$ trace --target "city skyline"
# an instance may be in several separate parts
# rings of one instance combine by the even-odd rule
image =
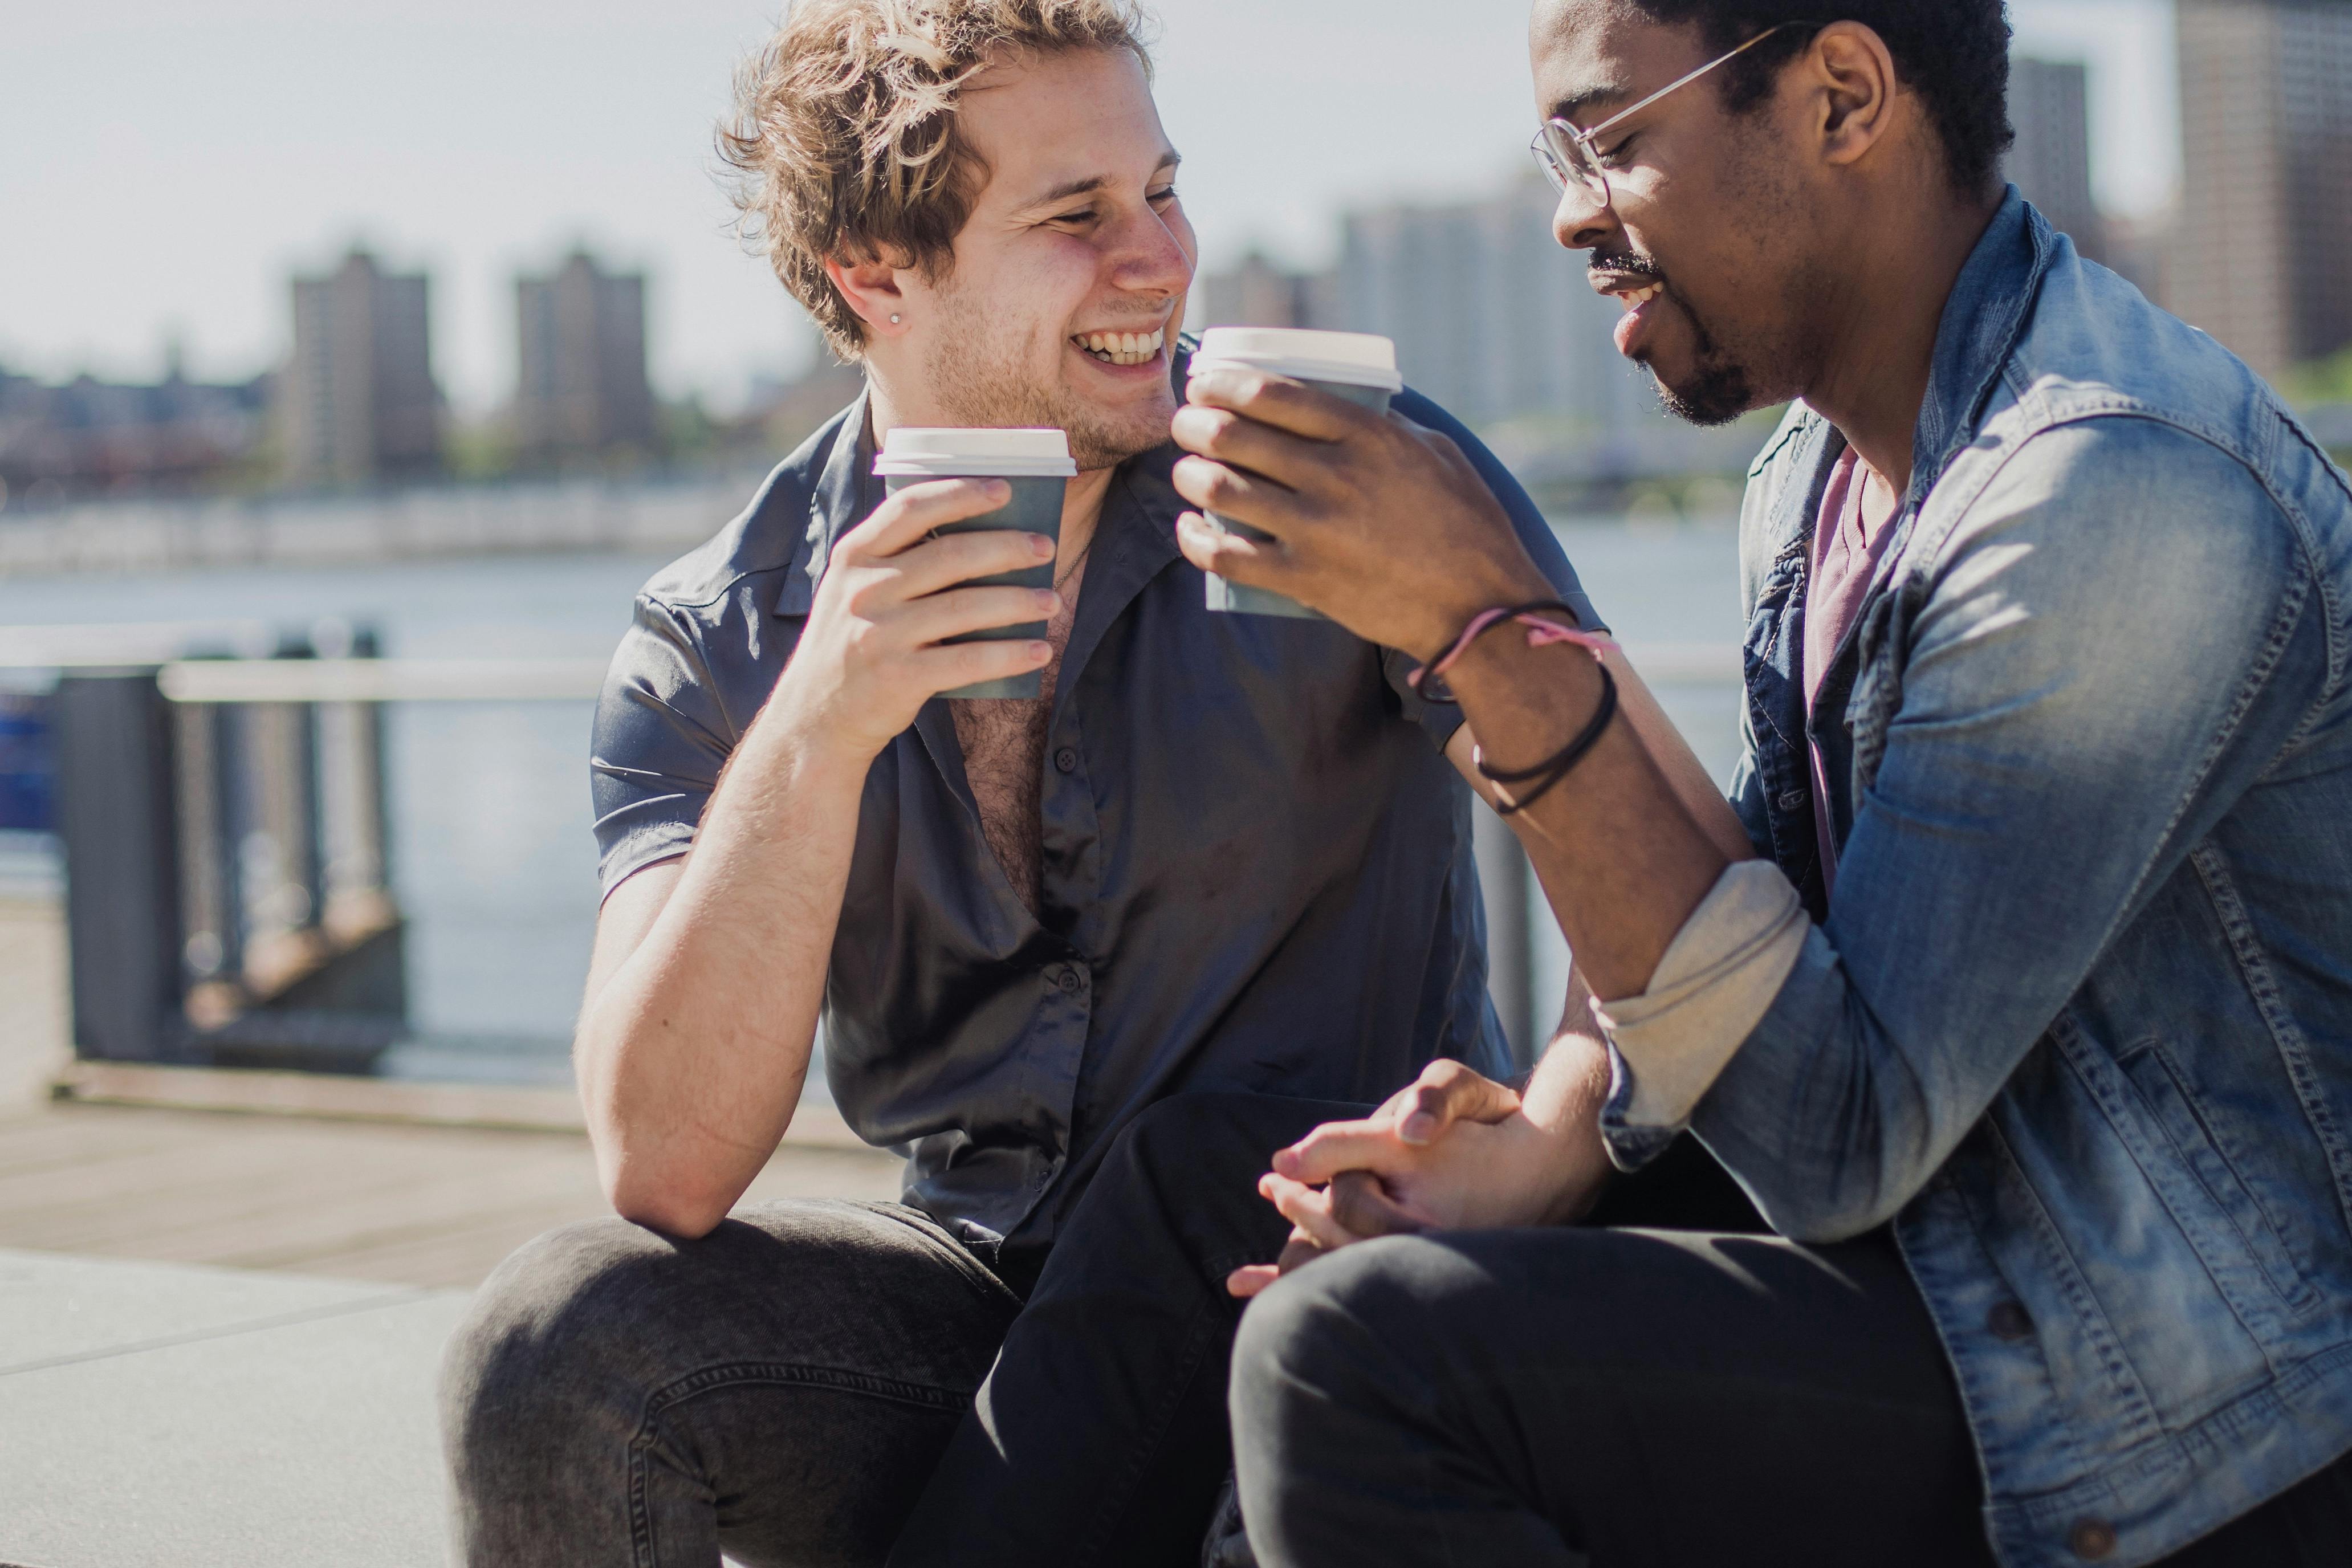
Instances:
[[[432,275],[436,371],[457,411],[476,415],[504,403],[517,377],[511,279],[584,245],[619,268],[647,274],[655,387],[737,402],[752,380],[805,365],[813,340],[780,287],[729,238],[708,144],[732,64],[767,34],[770,6],[720,0],[667,10],[657,25],[635,6],[518,0],[490,18],[440,0],[366,23],[296,14],[285,0],[237,0],[190,11],[129,0],[96,23],[55,14],[17,24],[0,81],[0,139],[28,152],[0,171],[0,203],[42,240],[0,256],[0,297],[41,307],[0,314],[0,365],[44,377],[152,378],[173,335],[201,378],[242,379],[286,359],[285,278],[332,266],[354,244],[369,245],[389,267]],[[1465,0],[1440,19],[1402,0],[1293,0],[1274,18],[1247,0],[1163,0],[1159,95],[1172,135],[1188,154],[1188,199],[1208,267],[1227,266],[1255,246],[1295,266],[1323,266],[1338,254],[1343,208],[1509,183],[1525,127],[1522,0]],[[2173,178],[2175,136],[2130,127],[2168,115],[2170,91],[2121,91],[2113,78],[2169,70],[2169,9],[2148,0],[2032,0],[2017,7],[2021,49],[2090,60],[2101,197],[2126,213],[2154,205]],[[1413,113],[1357,114],[1358,104],[1410,99]],[[1249,62],[1220,57],[1235,35],[1262,44]],[[1294,160],[1264,158],[1263,146],[1320,150]],[[101,97],[112,106],[97,125],[75,123]]]

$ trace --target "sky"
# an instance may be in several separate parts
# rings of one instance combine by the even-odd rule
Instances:
[[[105,0],[76,6],[0,1],[0,363],[20,372],[154,377],[175,340],[192,376],[242,379],[280,360],[289,343],[288,276],[330,265],[356,241],[434,277],[435,369],[458,411],[479,413],[504,401],[515,373],[512,277],[585,243],[614,264],[648,271],[654,381],[662,394],[738,403],[754,377],[791,374],[814,353],[814,333],[764,267],[735,241],[710,143],[736,66],[772,29],[776,0],[405,0],[398,6],[320,5],[316,0]],[[1257,246],[1297,266],[1328,260],[1344,204],[1404,197],[1459,197],[1512,176],[1534,120],[1525,55],[1526,0],[1157,0],[1161,115],[1186,161],[1183,194],[1212,267]],[[2170,8],[2165,0],[2011,0],[2021,51],[2090,64],[2095,175],[2103,204],[2128,214],[2160,208],[2179,178]]]

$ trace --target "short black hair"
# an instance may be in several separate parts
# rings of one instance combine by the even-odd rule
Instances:
[[[1776,26],[1783,29],[1724,68],[1723,98],[1733,113],[1746,113],[1768,99],[1778,72],[1832,21],[1846,20],[1868,26],[1885,41],[1902,81],[1924,99],[1942,141],[1950,181],[1957,189],[1972,194],[1989,190],[2015,136],[2008,118],[2011,30],[2005,0],[1832,0],[1810,5],[1792,0],[1630,0],[1633,9],[1664,26],[1698,25],[1712,53],[1725,53]]]

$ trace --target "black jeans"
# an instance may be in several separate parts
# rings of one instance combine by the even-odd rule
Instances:
[[[721,1552],[751,1567],[906,1563],[1193,1564],[1230,1457],[1223,1396],[1237,1307],[1222,1290],[1226,1270],[1276,1255],[1288,1228],[1254,1189],[1275,1149],[1363,1106],[1213,1093],[1168,1101],[1148,1112],[1116,1143],[1049,1253],[978,1258],[922,1214],[894,1205],[803,1199],[745,1208],[702,1239],[680,1243],[613,1218],[563,1228],[526,1246],[487,1281],[444,1363],[443,1424],[453,1483],[455,1561],[477,1568],[632,1563],[636,1568],[714,1568]]]
[[[1706,1174],[1713,1162],[1685,1138],[1671,1193],[1624,1186],[1601,1227],[1387,1239],[1316,1261],[1265,1293],[1243,1321],[1230,1389],[1244,1517],[1262,1568],[1477,1563],[1643,1568],[1730,1563],[1829,1568],[1989,1568],[1993,1561],[1979,1516],[1983,1489],[1959,1398],[1930,1320],[1891,1239],[1817,1248],[1714,1228],[1734,1203]],[[2352,1459],[2168,1560],[2173,1568],[2283,1568],[2338,1563],[2352,1539]],[[1710,1215],[1708,1232],[1622,1228],[1673,1220],[1676,1212]]]

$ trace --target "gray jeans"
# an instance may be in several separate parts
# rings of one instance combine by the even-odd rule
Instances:
[[[1011,1289],[926,1215],[897,1205],[809,1198],[740,1209],[709,1237],[685,1245],[614,1218],[551,1231],[509,1258],[483,1287],[446,1361],[442,1391],[444,1431],[454,1479],[454,1562],[509,1568],[716,1564],[721,1552],[751,1568],[880,1563],[989,1370],[1022,1302]]]
[[[1363,1113],[1364,1106],[1240,1093],[1193,1093],[1157,1103],[1120,1133],[1050,1248],[1013,1249],[986,1265],[920,1213],[893,1205],[798,1200],[741,1210],[702,1240],[679,1243],[614,1219],[574,1226],[531,1242],[487,1281],[445,1364],[443,1424],[454,1485],[457,1561],[470,1568],[713,1568],[720,1552],[749,1566],[904,1563],[910,1568],[1194,1568],[1230,1457],[1223,1398],[1236,1304],[1222,1286],[1231,1268],[1276,1257],[1289,1227],[1255,1188],[1273,1152],[1323,1122]]]

